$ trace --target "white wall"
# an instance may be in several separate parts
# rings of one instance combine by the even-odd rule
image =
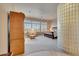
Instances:
[[[0,3],[0,54],[2,54],[7,53],[8,49],[7,51],[8,45],[7,46],[8,42],[7,39],[8,41],[7,34],[7,13],[2,5]]]
[[[2,19],[1,19],[1,8],[0,8],[0,53],[2,49],[1,49],[1,45],[3,45],[1,43],[2,42]],[[1,7],[1,6],[0,6]]]

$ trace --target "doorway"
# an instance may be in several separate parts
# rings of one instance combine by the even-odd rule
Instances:
[[[25,53],[23,54],[28,55],[30,55],[34,53],[42,52],[45,51],[43,52],[47,51],[46,52],[54,50],[56,50],[56,42],[57,42],[56,38],[54,39],[53,39],[50,37],[51,38],[44,36],[44,32],[45,34],[47,30],[47,21],[43,21],[36,19],[38,20],[27,18],[25,18],[24,23],[24,33],[25,47]],[[34,35],[34,38],[31,38],[31,33],[33,37]],[[49,32],[50,34],[52,33],[50,32]],[[55,29],[57,29],[56,27]]]

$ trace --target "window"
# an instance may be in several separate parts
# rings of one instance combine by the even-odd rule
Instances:
[[[40,24],[37,24],[37,32],[40,32]]]
[[[24,29],[28,31],[27,32],[32,28],[38,32],[42,32],[47,31],[47,23],[45,22],[35,21],[28,20],[24,21]]]
[[[26,25],[27,32],[31,29],[31,25],[32,24],[28,23]]]
[[[41,32],[47,31],[47,23],[46,22],[42,22],[41,25]]]

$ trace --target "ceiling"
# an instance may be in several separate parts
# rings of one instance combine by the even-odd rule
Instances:
[[[14,4],[7,4],[5,5],[9,8],[7,8],[10,12],[11,10],[16,11],[23,12],[26,16],[27,17],[31,16],[34,17],[43,19],[47,19],[51,20],[52,19],[56,19],[57,17],[57,9],[58,3],[16,3]]]

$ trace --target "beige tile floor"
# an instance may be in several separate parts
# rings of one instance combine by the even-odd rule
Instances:
[[[32,40],[26,37],[25,40],[25,53],[22,55],[29,56],[68,56],[69,54],[64,53],[64,52],[59,50],[57,47],[57,39],[53,39],[46,37],[45,37],[42,35],[39,36],[34,39],[32,39]]]

